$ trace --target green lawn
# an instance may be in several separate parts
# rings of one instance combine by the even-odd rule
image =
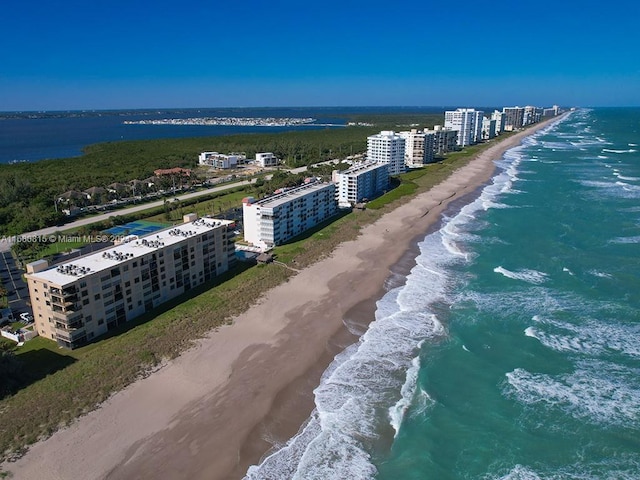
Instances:
[[[114,392],[122,389],[161,362],[175,357],[209,332],[227,323],[254,304],[263,293],[285,281],[296,272],[276,264],[254,267],[240,263],[237,269],[212,282],[192,290],[180,298],[173,300],[127,324],[97,342],[73,351],[59,349],[54,342],[41,338],[34,339],[16,352],[33,382],[13,395],[0,400],[0,410],[3,414],[3,427],[0,432],[0,458],[18,454],[28,445],[40,438],[45,437],[82,414],[94,409]],[[425,191],[445,178],[454,170],[465,164],[474,153],[487,146],[483,145],[448,156],[444,161],[400,176],[398,188],[375,200],[374,207],[363,211],[345,212],[275,250],[278,259],[296,268],[303,268],[330,254],[342,242],[356,238],[362,228],[405,201],[406,197]],[[201,214],[241,200],[246,192],[233,192],[216,199],[196,202]],[[146,219],[157,220],[165,213],[161,211]]]

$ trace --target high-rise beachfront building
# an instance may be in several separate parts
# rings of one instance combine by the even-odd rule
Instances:
[[[337,213],[336,185],[332,183],[311,182],[285,191],[257,201],[250,197],[243,198],[243,210],[244,240],[259,248],[266,249],[279,245],[328,219]]]
[[[388,165],[371,162],[365,162],[363,163],[357,163],[348,169],[343,171],[333,171],[332,176],[332,180],[337,186],[336,193],[339,207],[347,207],[352,206],[363,201],[372,199],[383,193],[389,186]]]
[[[434,143],[435,135],[427,129],[421,130],[413,129],[409,131],[398,132],[398,135],[405,139],[405,144],[404,152],[405,158],[405,166],[411,168],[417,168],[434,161]]]
[[[516,106],[516,107],[503,107],[503,113],[505,113],[505,117],[503,126],[502,131],[513,131],[519,129],[523,127],[524,108]]]
[[[425,130],[426,133],[434,134],[434,143],[433,147],[434,155],[441,155],[458,149],[458,133],[457,131],[445,128],[441,125],[435,125],[433,130]]]
[[[496,130],[496,135],[498,135],[504,131],[504,128],[506,120],[506,114],[503,112],[498,111],[500,110],[494,110],[494,111],[491,115],[491,120],[495,120],[496,121],[495,132]]]
[[[462,147],[474,144],[478,142],[482,139],[482,123],[484,112],[470,108],[459,108],[454,111],[445,111],[445,127],[458,132],[458,146]]]
[[[37,331],[40,335],[55,341],[62,347],[71,349],[81,346],[131,320],[207,281],[226,272],[235,263],[235,247],[231,221],[206,218],[198,219],[194,214],[185,216],[185,223],[143,236],[129,236],[116,245],[51,267],[45,259],[28,264],[26,277]]]
[[[543,108],[542,111],[542,116],[545,117],[551,117],[556,116],[558,115],[560,110],[558,105],[554,105],[553,107],[547,108]]]
[[[525,106],[523,113],[523,126],[524,126],[539,122],[542,116],[542,110],[534,106]]]
[[[496,120],[488,117],[484,117],[482,125],[482,140],[488,140],[494,138],[496,135]]]
[[[405,151],[405,140],[393,131],[382,131],[378,134],[369,136],[367,140],[367,159],[370,161],[388,165],[389,175],[395,175],[405,172],[405,166],[404,159]]]

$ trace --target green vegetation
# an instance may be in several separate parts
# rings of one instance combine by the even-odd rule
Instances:
[[[54,201],[63,193],[71,190],[82,191],[94,186],[103,187],[115,182],[125,183],[135,179],[149,178],[155,169],[176,167],[195,168],[198,154],[203,151],[214,150],[221,152],[245,152],[248,158],[254,157],[256,152],[271,151],[284,161],[287,167],[301,166],[335,158],[343,158],[366,151],[366,137],[385,128],[408,128],[412,126],[426,127],[443,121],[442,115],[422,114],[390,115],[372,115],[349,116],[348,121],[357,121],[376,124],[370,127],[331,128],[280,133],[250,134],[179,139],[165,139],[102,143],[86,147],[82,157],[5,165],[0,165],[0,234],[18,234],[57,224],[63,220],[63,215],[55,210]]]
[[[128,323],[99,341],[74,351],[60,350],[52,341],[41,338],[31,340],[21,347],[1,341],[0,378],[10,379],[3,398],[0,392],[0,410],[3,414],[3,427],[0,431],[0,459],[20,455],[32,443],[51,434],[77,417],[93,409],[115,392],[150,372],[163,362],[177,356],[210,331],[229,323],[236,316],[250,307],[268,290],[290,278],[296,272],[276,264],[253,267],[241,263],[235,270],[212,282],[197,288]],[[482,145],[449,155],[441,162],[398,176],[399,187],[370,203],[365,211],[346,212],[287,244],[275,249],[277,259],[295,268],[303,268],[330,254],[342,242],[355,239],[363,228],[404,202],[406,197],[426,191],[446,178],[451,172],[465,164],[473,154],[487,146]],[[207,200],[194,200],[195,209],[215,211],[235,202],[248,192],[235,191]],[[289,181],[294,176],[283,172],[277,175],[276,182]],[[161,217],[166,213],[162,207],[152,214]],[[250,187],[259,194],[265,184]],[[125,222],[135,218],[123,217],[112,221]],[[98,227],[85,227],[90,231]]]

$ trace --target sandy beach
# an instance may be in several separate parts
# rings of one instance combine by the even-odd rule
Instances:
[[[257,463],[273,444],[283,443],[298,430],[313,408],[312,392],[334,355],[358,339],[344,328],[344,319],[364,327],[372,319],[376,300],[382,296],[384,284],[392,269],[424,234],[439,221],[442,211],[452,202],[474,192],[489,181],[495,170],[494,162],[508,149],[519,144],[523,138],[548,124],[544,122],[492,145],[442,183],[413,199],[364,229],[357,240],[341,244],[330,257],[303,270],[287,282],[271,290],[252,308],[235,319],[232,325],[221,328],[198,342],[196,346],[154,373],[114,395],[98,409],[46,440],[33,445],[27,454],[16,462],[1,465],[17,479],[204,479],[241,478],[249,465]]]

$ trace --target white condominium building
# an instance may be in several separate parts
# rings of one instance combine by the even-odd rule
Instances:
[[[469,108],[459,108],[454,111],[445,111],[445,127],[458,132],[458,146],[462,147],[474,144],[480,141],[482,137],[482,123],[484,112]]]
[[[26,277],[37,331],[40,335],[55,341],[63,348],[76,348],[139,316],[165,302],[227,271],[235,261],[235,247],[231,227],[234,222],[207,218],[199,219],[194,215],[187,215],[183,224],[140,237],[134,236],[127,237],[120,244],[50,267],[45,259],[28,264]]]
[[[523,114],[523,124],[524,126],[539,122],[542,116],[542,110],[534,106],[525,106]]]
[[[494,138],[496,135],[496,120],[488,117],[484,117],[482,125],[482,140],[486,140]]]
[[[332,181],[337,184],[337,193],[338,205],[341,207],[347,207],[352,206],[365,200],[369,200],[383,193],[389,187],[389,181],[388,166],[385,164],[380,164],[372,162],[356,163],[350,168],[344,171],[333,171],[332,177]]]
[[[496,132],[496,135],[498,135],[504,131],[504,127],[506,122],[506,114],[497,110],[493,110],[495,111],[491,114],[491,120],[495,120],[496,124],[495,128]]]
[[[243,209],[244,239],[251,244],[264,249],[279,245],[324,221],[337,213],[336,186],[332,183],[309,183],[257,201],[250,197],[243,199]]]
[[[422,130],[413,129],[409,131],[399,132],[398,135],[405,139],[405,165],[410,168],[417,168],[434,161],[434,148],[435,134],[426,129]]]
[[[269,152],[265,152],[261,153],[256,153],[255,162],[258,165],[262,167],[273,167],[278,165],[278,160],[273,153]]]
[[[405,152],[405,140],[393,131],[382,131],[378,134],[369,136],[367,140],[367,159],[370,161],[388,165],[389,175],[396,175],[405,172],[404,156]]]
[[[221,154],[217,152],[202,152],[199,156],[199,164],[202,165],[211,166],[218,169],[223,169],[236,168],[239,163],[243,163],[246,158],[244,156],[236,154]]]

